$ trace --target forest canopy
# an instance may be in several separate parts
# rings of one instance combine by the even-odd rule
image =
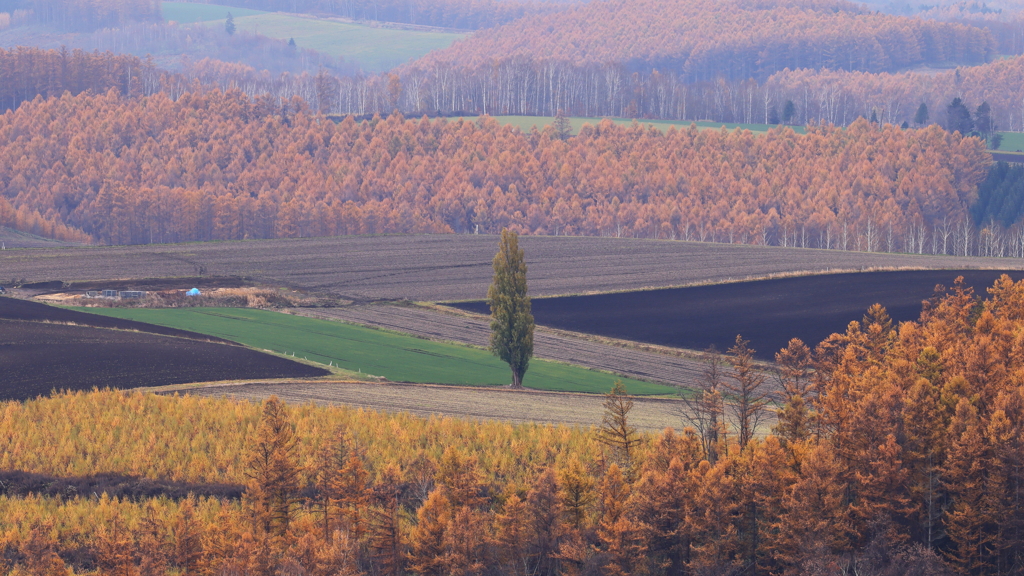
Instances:
[[[495,232],[506,226],[523,233],[632,236],[787,245],[811,237],[833,248],[879,250],[886,232],[902,238],[964,218],[990,161],[979,139],[954,136],[937,127],[910,131],[858,122],[846,129],[819,127],[802,136],[782,127],[760,136],[745,132],[652,129],[601,122],[565,142],[550,132],[525,133],[485,118],[477,122],[405,119],[400,115],[359,123],[349,118],[337,124],[309,111],[298,101],[284,107],[269,98],[251,99],[236,91],[183,93],[175,102],[162,93],[144,97],[123,97],[115,92],[33,100],[0,118],[0,214],[30,210],[54,225],[84,233],[97,242],[114,244],[400,232]]]

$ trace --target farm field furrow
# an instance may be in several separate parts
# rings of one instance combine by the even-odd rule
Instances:
[[[538,326],[534,338],[534,356],[620,374],[627,377],[666,383],[671,385],[692,388],[699,387],[700,364],[691,359],[624,348],[608,344],[571,337]],[[489,319],[450,314],[419,307],[374,304],[320,309],[291,309],[292,313],[378,327],[436,340],[452,341],[485,348],[489,342],[490,332]]]
[[[484,298],[492,276],[492,260],[498,241],[494,235],[444,235],[375,236],[106,247],[76,247],[0,251],[0,278],[26,278],[29,282],[196,276],[241,276],[268,283],[359,300],[406,299],[421,301],[472,300]],[[546,296],[678,286],[765,277],[770,275],[879,267],[1024,269],[1023,260],[986,258],[850,252],[656,240],[579,237],[525,236],[519,241],[525,250],[531,296]]]
[[[557,393],[400,384],[310,382],[310,383],[269,384],[258,383],[190,389],[188,394],[259,401],[273,396],[292,404],[313,403],[320,405],[343,404],[360,408],[391,412],[406,412],[421,416],[437,415],[472,419],[574,425],[585,427],[599,426],[602,419],[604,398],[598,395]],[[682,404],[679,400],[635,398],[629,422],[641,430],[655,432],[670,427],[681,429],[683,425],[680,411]]]
[[[707,286],[625,293],[534,299],[532,305],[536,324],[572,331],[675,347],[701,350],[713,344],[723,352],[733,345],[737,333],[748,339],[760,358],[769,360],[795,336],[812,348],[832,333],[845,331],[849,322],[861,320],[869,306],[878,303],[885,306],[894,324],[919,318],[924,300],[931,297],[938,283],[951,288],[956,277],[962,275],[978,296],[987,296],[986,291],[1003,272],[991,270],[877,272],[821,275]],[[453,305],[471,312],[484,313],[487,309],[486,303],[478,301]],[[1006,271],[1015,281],[1024,278],[1021,271]]]
[[[0,399],[22,400],[47,394],[54,390],[85,390],[108,387],[121,389],[197,382],[302,377],[309,378],[327,375],[328,371],[239,346],[192,340],[138,332],[37,322],[0,320],[0,366],[4,367],[0,387]]]
[[[142,309],[135,308],[95,308],[94,313],[173,327],[221,337],[257,348],[283,353],[325,365],[332,365],[353,372],[382,377],[398,382],[487,386],[506,386],[511,378],[507,365],[487,351],[349,324],[262,310],[231,308]],[[549,361],[535,360],[531,365],[524,384],[535,389],[599,393],[609,391],[616,379],[614,375]],[[673,394],[676,390],[672,387],[631,379],[622,379],[632,394]]]

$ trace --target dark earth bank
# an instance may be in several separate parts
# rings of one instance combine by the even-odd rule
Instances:
[[[242,379],[315,377],[327,375],[329,371],[239,346],[138,332],[37,322],[0,320],[0,365],[4,369],[0,384],[0,398],[21,400],[47,394],[54,390],[83,390],[106,387],[121,389],[199,382]]]
[[[198,382],[271,378],[307,378],[327,375],[330,371],[268,354],[204,335],[142,323],[98,316],[0,296],[0,400],[22,400],[48,394],[54,390],[86,390],[105,387],[122,389]]]
[[[236,500],[241,498],[245,486],[235,484],[213,483],[191,483],[157,479],[150,479],[111,473],[77,477],[60,477],[15,470],[0,470],[0,494],[9,497],[24,497],[32,494],[49,497],[69,499],[94,496],[106,493],[110,497],[141,501],[158,497],[181,499],[191,495]]]
[[[531,304],[537,325],[609,337],[702,351],[712,344],[723,352],[733,345],[738,334],[749,340],[758,358],[769,360],[795,336],[812,347],[833,333],[843,332],[850,321],[861,319],[869,306],[880,302],[895,322],[915,320],[920,316],[923,301],[933,296],[936,285],[951,286],[958,275],[982,297],[1000,275],[1007,274],[1017,282],[1024,277],[1024,272],[1011,270],[932,270],[831,274],[691,287],[594,295],[534,299]],[[456,308],[489,315],[486,301],[451,304]]]
[[[110,328],[122,330],[130,330],[155,334],[215,342],[235,344],[230,341],[212,336],[140,322],[86,313],[21,299],[5,297],[0,297],[0,319],[71,324],[101,328]]]

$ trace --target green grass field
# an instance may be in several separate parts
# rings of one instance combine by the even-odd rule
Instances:
[[[264,14],[264,11],[228,6],[212,4],[205,4],[194,2],[171,2],[163,1],[161,5],[163,16],[166,21],[171,21],[183,24],[212,21],[224,21],[228,12],[235,18]]]
[[[701,129],[720,129],[724,126],[728,130],[742,129],[757,133],[763,133],[774,127],[773,125],[760,124],[744,124],[701,121],[639,120],[640,124],[644,126],[654,126],[664,132],[673,126],[679,129],[684,129],[695,123]],[[496,120],[502,124],[518,126],[523,132],[528,132],[535,126],[540,130],[546,125],[552,125],[555,117],[527,116],[494,116]],[[584,124],[597,125],[603,118],[573,117],[569,119],[572,128],[573,134],[577,134]],[[622,118],[610,118],[616,125],[630,126],[634,120]],[[795,132],[803,134],[806,129],[802,126],[792,126]],[[475,120],[480,117],[466,118]]]
[[[339,19],[325,19],[280,13],[272,13],[253,11],[243,16],[237,8],[215,5],[194,5],[210,7],[199,9],[188,6],[183,11],[182,17],[204,18],[196,21],[214,27],[223,27],[227,12],[231,10],[237,30],[255,33],[268,37],[283,40],[294,39],[298,47],[317,51],[356,63],[368,72],[382,72],[434,50],[448,47],[465,34],[384,28],[346,22]],[[164,3],[165,18],[170,20],[176,9],[168,10],[167,6],[173,3]],[[204,19],[207,14],[215,14],[216,18]]]
[[[115,308],[76,308],[80,311],[101,314],[193,331],[232,340],[249,346],[336,366],[347,370],[384,377],[391,381],[482,386],[506,385],[511,379],[507,365],[488,352],[465,346],[435,342],[400,334],[331,321],[321,320],[261,310],[231,308],[140,309]],[[647,395],[676,393],[675,389],[667,386],[624,378],[580,367],[534,359],[524,380],[526,387],[545,390],[599,393],[608,392],[616,379],[621,379],[631,393]]]
[[[1024,133],[1020,132],[999,132],[1003,137],[998,150],[1007,152],[1024,151]]]

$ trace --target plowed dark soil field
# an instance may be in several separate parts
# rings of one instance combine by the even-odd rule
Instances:
[[[924,300],[932,296],[936,284],[951,286],[958,274],[981,295],[1004,272],[1016,280],[1024,279],[1024,272],[984,270],[942,270],[850,273],[800,277],[683,288],[582,296],[533,299],[533,314],[538,325],[610,337],[697,350],[713,345],[723,351],[733,345],[737,333],[749,340],[760,358],[768,360],[793,337],[799,338],[812,347],[832,333],[844,331],[850,321],[861,319],[868,307],[876,303],[884,305],[895,322],[918,319]],[[454,305],[465,310],[487,314],[489,310],[483,301]]]
[[[404,299],[423,301],[484,299],[493,274],[492,261],[499,240],[493,235],[369,236],[198,243],[193,244],[8,250],[0,252],[0,283],[16,277],[31,282],[186,277],[234,276],[361,301]],[[529,269],[530,290],[535,297],[665,287],[764,277],[779,273],[819,272],[870,268],[909,267],[926,269],[1002,267],[1024,269],[1024,260],[965,257],[905,255],[618,238],[528,236],[521,239]]]
[[[169,336],[224,343],[234,343],[217,337],[135,321],[80,312],[21,299],[0,297],[0,319],[71,324],[101,328],[109,328],[121,330],[129,330]]]
[[[327,375],[328,371],[229,343],[215,338],[141,323],[93,316],[37,304],[0,297],[0,400],[20,400],[47,394],[56,389],[81,390],[96,387],[127,388],[213,381],[276,378],[306,378]]]

